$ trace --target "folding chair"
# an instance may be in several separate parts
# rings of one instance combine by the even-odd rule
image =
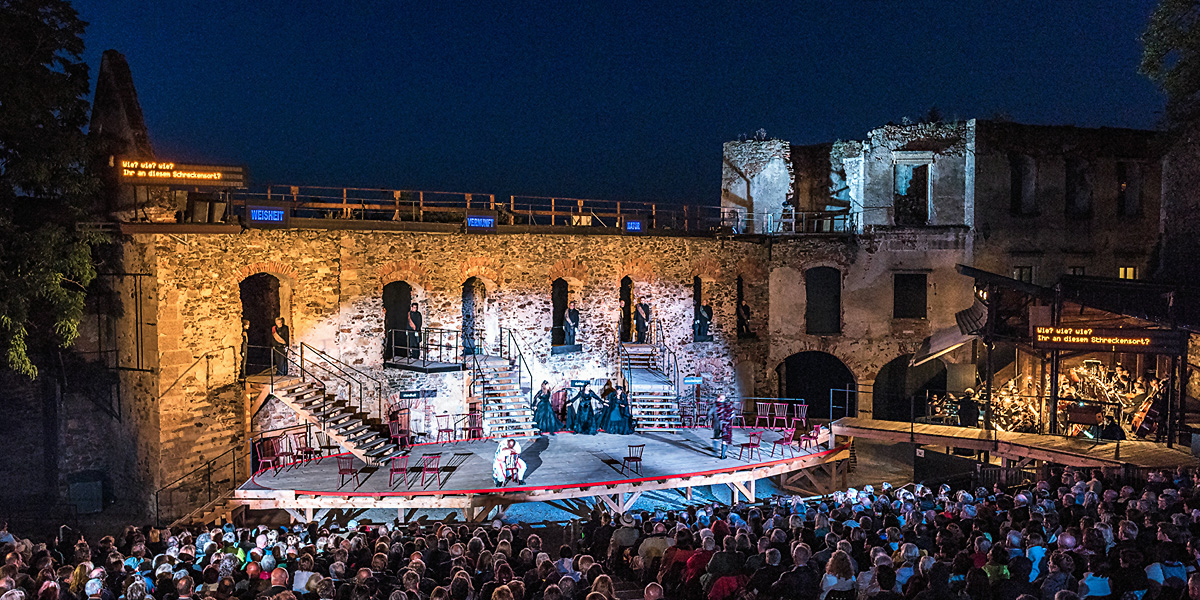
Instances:
[[[339,480],[339,489],[345,485],[346,478],[353,475],[356,485],[356,489],[361,486],[359,470],[354,465],[354,457],[350,456],[337,456]]]
[[[762,430],[749,434],[749,441],[739,444],[739,460],[743,459],[743,455],[748,449],[750,453],[750,459],[753,460],[755,451],[757,450],[759,454],[759,459],[761,459],[761,450],[760,445],[763,434]]]
[[[640,444],[638,445],[628,445],[628,455],[623,458],[621,470],[623,475],[628,467],[640,476],[640,467],[643,461],[643,454],[646,444]]]
[[[401,456],[394,456],[390,459],[389,472],[389,488],[393,486],[394,477],[397,473],[401,475],[401,481],[407,484],[406,480],[409,467],[409,455],[403,455]]]

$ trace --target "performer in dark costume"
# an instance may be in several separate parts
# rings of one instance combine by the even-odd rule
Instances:
[[[635,432],[630,407],[629,399],[622,386],[618,386],[605,397],[606,406],[601,413],[599,425],[605,432],[618,435],[630,435]]]
[[[651,311],[649,305],[645,303],[643,298],[639,297],[635,306],[634,314],[636,338],[636,343],[641,344],[646,343]]]
[[[408,332],[406,335],[408,351],[407,356],[413,358],[419,358],[420,353],[421,330],[423,323],[423,317],[419,310],[418,302],[412,302],[406,323]]]
[[[595,407],[600,401],[599,397],[585,385],[580,390],[576,398],[576,414],[573,432],[588,435],[596,435],[598,424],[596,416]]]
[[[709,338],[709,331],[710,325],[713,315],[713,310],[711,305],[701,305],[695,308],[694,325],[694,332],[696,341],[707,341]]]
[[[968,387],[958,400],[958,407],[959,425],[963,427],[977,427],[980,414],[980,406],[974,399],[974,390]]]
[[[717,396],[716,401],[711,404],[709,410],[709,415],[713,430],[712,438],[713,452],[722,459],[726,459],[727,447],[732,444],[732,424],[735,408],[732,402],[728,402],[724,394]]]
[[[750,328],[750,318],[751,312],[749,307],[745,300],[743,300],[737,310],[737,334],[739,338],[752,336],[752,332]]]
[[[535,396],[535,404],[534,421],[540,431],[553,436],[557,431],[563,430],[563,427],[555,415],[551,403],[551,392],[547,381],[543,381],[540,390]]]
[[[580,316],[579,312],[576,308],[576,304],[573,299],[569,304],[564,316],[564,328],[565,336],[564,345],[575,345],[577,332],[580,324]]]

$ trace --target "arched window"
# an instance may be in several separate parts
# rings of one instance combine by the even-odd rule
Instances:
[[[242,308],[242,319],[250,322],[247,334],[248,346],[245,358],[246,374],[255,374],[271,368],[270,350],[273,340],[271,333],[275,318],[282,316],[288,320],[282,309],[279,279],[273,275],[261,272],[250,276],[240,282],[239,289]],[[286,325],[292,326],[289,319]]]
[[[838,269],[830,267],[815,267],[805,271],[806,303],[805,317],[807,334],[828,335],[840,333],[841,317],[840,295],[841,291],[841,274]]]
[[[464,282],[462,290],[462,330],[464,354],[469,355],[486,353],[486,326],[487,288],[485,282],[478,277],[471,277]]]
[[[705,342],[713,340],[710,330],[713,315],[711,303],[704,293],[704,282],[700,276],[695,276],[692,283],[693,293],[693,325],[694,341],[699,342]]]

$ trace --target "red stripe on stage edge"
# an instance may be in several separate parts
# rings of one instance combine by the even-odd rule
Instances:
[[[818,453],[750,465],[733,467],[690,473],[682,473],[665,476],[648,477],[600,482],[575,483],[544,486],[531,486],[475,489],[471,490],[416,490],[377,492],[338,492],[303,490],[287,490],[298,494],[318,496],[361,497],[392,497],[415,496],[490,494],[547,490],[558,490],[574,488],[595,487],[624,484],[712,475],[772,466],[795,460],[824,456],[838,451],[848,446],[844,444],[835,448]],[[257,475],[269,469],[264,469],[250,478],[253,482]],[[267,488],[280,491],[285,490],[276,488]]]

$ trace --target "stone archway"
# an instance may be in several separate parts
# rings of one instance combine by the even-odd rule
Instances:
[[[873,418],[882,420],[909,421],[926,415],[928,395],[932,393],[945,393],[947,369],[942,359],[934,359],[916,367],[908,367],[913,355],[907,354],[894,359],[882,367],[876,376],[872,388]]]
[[[818,351],[803,351],[792,355],[783,360],[776,368],[779,377],[780,397],[804,399],[809,406],[808,417],[821,420],[836,419],[845,416],[855,416],[856,384],[852,371],[834,355]],[[848,396],[851,402],[845,401]]]
[[[246,374],[260,373],[271,367],[271,347],[273,343],[272,329],[276,317],[282,317],[289,328],[292,343],[296,341],[296,331],[291,313],[292,297],[292,280],[282,274],[283,268],[273,272],[261,270],[245,273],[257,265],[252,265],[243,269],[242,278],[239,282],[239,298],[241,306],[241,321],[250,321],[247,333],[247,348],[243,360]]]

